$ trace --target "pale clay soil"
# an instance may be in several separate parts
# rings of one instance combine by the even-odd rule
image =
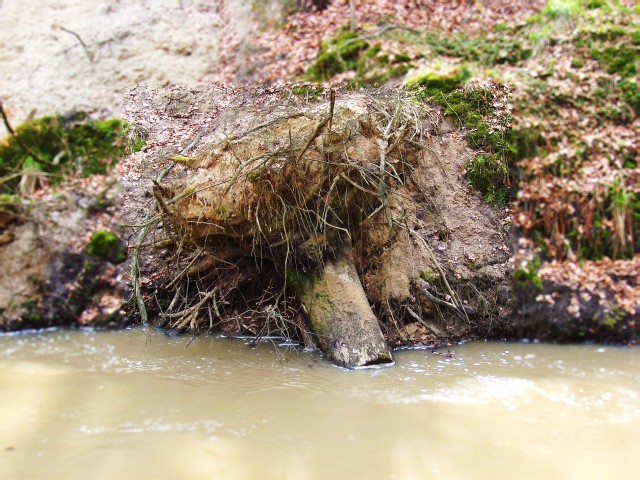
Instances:
[[[251,32],[251,2],[247,0],[85,0],[81,1],[63,0],[40,1],[36,0],[0,0],[0,96],[14,126],[32,116],[87,110],[97,118],[123,116],[123,94],[129,86],[142,83],[154,86],[196,82],[216,75],[219,39],[224,35],[233,35],[240,40]],[[223,15],[228,17],[233,31],[224,28]],[[62,29],[78,34],[86,46],[86,51],[76,36]],[[0,136],[7,134],[3,124],[0,128]]]

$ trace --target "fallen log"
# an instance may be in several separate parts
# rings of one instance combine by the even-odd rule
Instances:
[[[309,327],[318,346],[328,359],[340,366],[349,367],[367,366],[394,362],[393,358],[379,326],[378,320],[372,310],[354,265],[351,243],[347,241],[337,251],[334,258],[327,260],[318,275],[298,275],[296,289],[307,316]]]

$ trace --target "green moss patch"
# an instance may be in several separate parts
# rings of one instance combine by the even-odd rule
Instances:
[[[323,86],[315,84],[300,84],[292,87],[292,92],[294,95],[312,99],[320,96],[325,93],[325,89]]]
[[[427,32],[421,40],[428,45],[430,50],[434,54],[459,58],[469,62],[477,62],[486,65],[508,64],[515,65],[529,58],[532,53],[532,49],[527,43],[512,32],[507,32],[507,27],[503,25],[502,29],[497,30],[501,35],[472,36],[461,34],[447,35],[434,32]]]
[[[370,45],[367,41],[357,39],[359,34],[342,29],[337,35],[328,42],[321,45],[317,60],[307,71],[307,76],[310,80],[317,81],[324,81],[328,80],[337,74],[350,70],[357,70],[359,62],[363,53],[369,49]]]
[[[609,73],[616,73],[623,77],[631,77],[637,75],[637,63],[640,62],[640,46],[632,45],[612,45],[602,48],[592,48],[590,52],[595,59],[605,64]]]
[[[411,89],[419,87],[421,96],[437,97],[448,94],[462,87],[464,83],[471,78],[471,74],[468,68],[464,66],[448,72],[443,73],[435,72],[429,72],[418,75],[408,80],[406,86]]]
[[[538,269],[540,265],[540,261],[538,260],[527,263],[526,268],[519,267],[515,269],[512,274],[514,281],[519,288],[524,289],[531,287],[537,291],[543,291],[543,283],[538,274]]]
[[[411,56],[403,52],[392,54],[384,51],[383,46],[379,43],[372,45],[344,27],[334,38],[322,44],[316,62],[305,72],[308,79],[317,82],[326,81],[338,74],[348,71],[355,71],[356,75],[352,85],[357,86],[382,84],[390,79],[407,73],[411,66]],[[516,65],[529,58],[532,53],[532,48],[526,41],[505,25],[498,29],[499,34],[494,33],[477,36],[458,34],[451,35],[435,32],[417,33],[395,33],[399,35],[411,35],[410,43],[427,47],[424,55],[439,55],[459,58],[468,62],[476,62],[485,65],[510,64]]]
[[[117,119],[94,121],[87,118],[86,114],[79,113],[70,117],[54,116],[43,117],[21,124],[15,129],[16,134],[29,151],[25,151],[16,138],[10,135],[0,142],[0,177],[6,179],[0,185],[0,192],[13,193],[25,171],[36,172],[47,177],[49,182],[57,182],[66,175],[77,175],[86,176],[105,173],[125,154],[127,148],[125,138],[128,126],[124,121]],[[139,141],[131,148],[140,149],[143,142]]]
[[[604,93],[609,94],[621,99],[634,111],[636,115],[640,114],[639,96],[637,86],[638,66],[640,62],[640,29],[635,23],[624,20],[630,15],[624,15],[619,11],[622,7],[617,7],[618,11],[593,25],[589,24],[581,29],[573,39],[573,43],[577,47],[584,57],[590,57],[598,61],[604,70],[609,74],[615,74],[621,77],[617,81],[617,89],[614,83],[609,82]],[[624,116],[619,116],[618,122],[626,122],[630,120]]]
[[[87,246],[87,253],[92,256],[115,263],[120,263],[126,259],[126,251],[119,238],[113,233],[109,231],[99,230],[93,234]]]
[[[632,79],[623,79],[618,85],[622,92],[623,97],[626,102],[635,112],[636,116],[640,115],[640,91],[638,87],[638,78]]]
[[[443,74],[431,72],[414,77],[407,82],[407,88],[415,91],[417,97],[439,106],[450,119],[466,130],[469,143],[479,154],[467,163],[467,178],[470,184],[482,193],[488,202],[503,206],[509,199],[508,189],[511,184],[510,168],[517,155],[518,150],[513,141],[510,125],[512,117],[507,113],[497,111],[495,104],[496,96],[503,93],[498,85],[471,85],[464,87],[465,83],[470,77],[470,71],[463,67]]]
[[[544,17],[554,20],[559,19],[574,19],[583,14],[583,0],[549,0],[541,12]]]
[[[598,9],[606,6],[607,5],[606,1],[602,0],[588,0],[585,6],[588,9]]]
[[[404,53],[397,53],[393,55],[383,51],[382,45],[378,42],[374,45],[360,38],[360,34],[351,32],[345,27],[329,41],[321,45],[319,53],[315,63],[306,70],[306,77],[313,82],[321,82],[326,81],[338,74],[350,71],[355,72],[355,78],[350,82],[352,87],[358,87],[366,85],[380,85],[392,78],[404,75],[410,68],[411,57]]]

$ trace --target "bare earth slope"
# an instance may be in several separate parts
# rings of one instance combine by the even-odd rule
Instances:
[[[33,109],[36,116],[85,110],[100,116],[121,116],[122,94],[125,87],[137,83],[159,84],[193,82],[212,72],[218,56],[217,46],[223,27],[221,16],[223,2],[199,0],[140,0],[103,2],[98,0],[73,1],[67,0],[39,1],[3,0],[0,6],[0,93],[14,123],[22,122]],[[0,137],[6,133],[2,125]],[[85,48],[75,34],[84,42]]]

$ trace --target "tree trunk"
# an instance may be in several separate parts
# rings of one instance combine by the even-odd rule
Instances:
[[[327,260],[319,277],[308,278],[299,285],[299,295],[307,313],[307,321],[319,347],[326,357],[336,364],[348,368],[393,362],[393,358],[380,329],[378,321],[369,304],[353,262],[351,243],[347,242],[341,246],[334,259]]]

